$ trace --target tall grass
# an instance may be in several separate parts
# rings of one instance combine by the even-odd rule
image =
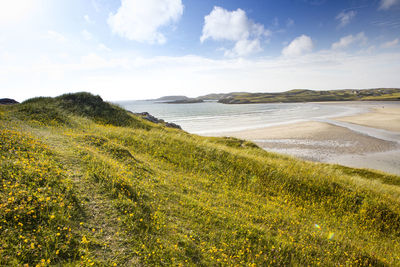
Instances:
[[[66,179],[66,171],[54,160],[53,155],[46,145],[26,133],[11,130],[1,129],[0,133],[1,181],[0,200],[0,234],[1,238],[0,259],[0,265],[41,264],[45,265],[78,259],[81,254],[79,250],[80,235],[75,230],[78,214],[79,204],[70,183]]]
[[[373,171],[306,162],[264,151],[250,142],[231,138],[209,138],[191,135],[179,130],[166,128],[151,124],[111,105],[107,113],[96,107],[106,105],[100,98],[87,94],[63,95],[55,99],[35,99],[13,107],[1,107],[1,133],[2,181],[0,214],[1,264],[30,264],[165,265],[246,265],[250,266],[321,265],[375,266],[400,264],[400,177]],[[125,127],[106,119],[121,112],[129,116]],[[44,103],[47,108],[54,109],[59,113],[41,114],[40,119],[29,109],[45,110]],[[83,124],[79,116],[85,117]],[[63,120],[55,120],[59,115]]]

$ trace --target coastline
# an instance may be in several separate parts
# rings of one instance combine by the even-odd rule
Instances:
[[[253,141],[261,147],[269,151],[286,154],[306,160],[329,163],[335,163],[351,167],[368,168],[379,170],[394,174],[400,175],[400,103],[387,105],[381,104],[365,109],[365,112],[354,115],[310,121],[232,132],[222,132],[215,135],[220,136],[230,136]],[[362,104],[354,103],[327,103],[353,106]]]

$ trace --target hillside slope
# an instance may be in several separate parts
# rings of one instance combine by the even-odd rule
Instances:
[[[299,265],[337,265],[372,266],[400,265],[400,177],[378,172],[317,163],[306,162],[264,151],[252,143],[232,138],[206,138],[151,123],[133,115],[118,107],[102,101],[100,97],[82,93],[65,95],[55,98],[36,98],[13,106],[0,106],[0,156],[1,160],[0,221],[0,265],[38,264],[43,266],[51,264],[94,265],[157,265],[191,265],[208,266],[225,265],[276,266]]]
[[[334,90],[320,91],[301,89],[297,89],[279,93],[234,93],[223,95],[218,98],[220,103],[231,104],[269,103],[281,102],[285,103],[298,102],[338,101],[396,101],[400,100],[400,89],[396,88],[378,88],[376,89],[361,89],[363,90],[354,89]]]

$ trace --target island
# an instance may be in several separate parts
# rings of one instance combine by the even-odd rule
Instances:
[[[165,96],[155,99],[149,99],[146,101],[163,102],[180,101],[181,101],[189,99],[189,97],[181,95],[172,95],[170,96]]]
[[[170,96],[165,96],[155,99],[148,100],[148,101],[152,101],[156,103],[176,104],[185,104],[200,103],[204,102],[203,99],[199,98],[190,98],[186,96],[179,96],[181,95],[175,96],[177,95],[172,95]]]

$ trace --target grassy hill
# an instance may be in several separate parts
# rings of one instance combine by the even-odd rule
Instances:
[[[365,89],[361,90],[351,89],[337,90],[319,91],[300,89],[291,90],[286,92],[278,93],[233,93],[218,97],[220,103],[231,104],[265,103],[284,102],[282,103],[297,102],[307,102],[330,101],[396,101],[400,100],[400,89],[394,88],[380,88],[376,89]]]
[[[252,143],[232,138],[220,138],[202,137],[148,122],[102,100],[99,96],[82,93],[50,98],[35,98],[16,105],[0,107],[0,156],[1,160],[0,219],[0,265],[90,265],[202,266],[237,265],[255,266],[322,265],[375,266],[400,265],[400,177],[374,171],[301,161],[262,150]]]

